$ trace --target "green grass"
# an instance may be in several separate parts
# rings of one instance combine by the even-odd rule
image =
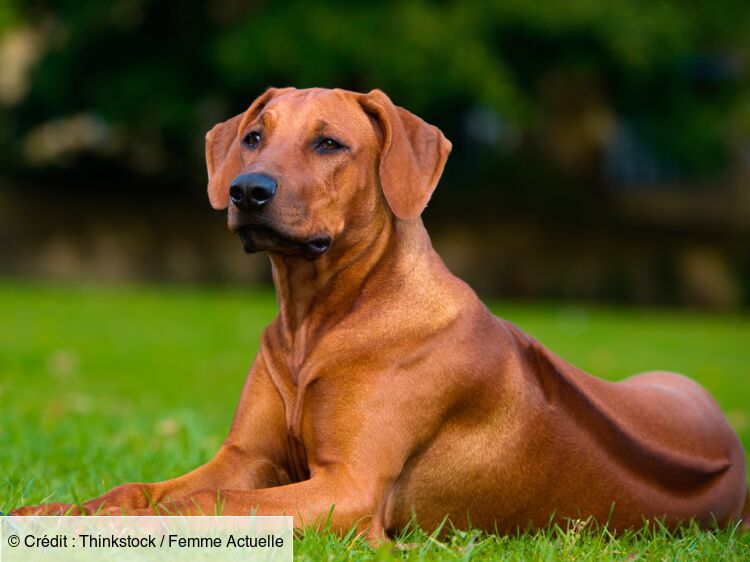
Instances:
[[[0,281],[0,511],[24,504],[87,499],[125,481],[158,480],[178,475],[210,458],[225,436],[245,374],[255,354],[262,329],[273,317],[277,306],[269,290],[178,289],[173,287],[90,287],[50,285]],[[718,400],[746,446],[750,450],[750,316],[561,305],[491,303],[495,313],[516,323],[564,358],[602,377],[617,379],[639,371],[661,368],[682,372],[701,382]],[[553,559],[680,560],[750,559],[750,534],[737,535],[729,531],[703,532],[688,528],[672,535],[661,529],[638,531],[618,538],[580,526],[565,532],[552,529],[511,538],[457,530],[438,540],[414,529],[376,551],[354,535],[342,538],[326,532],[306,532],[295,543],[295,558],[305,560],[360,558],[426,560]]]

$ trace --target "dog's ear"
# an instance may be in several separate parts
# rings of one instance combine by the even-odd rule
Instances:
[[[206,135],[205,151],[208,176],[208,191],[209,201],[214,209],[223,209],[227,207],[229,202],[229,190],[231,182],[242,171],[242,161],[240,151],[240,134],[244,125],[253,120],[268,102],[277,95],[293,88],[270,88],[256,99],[244,113],[237,115],[226,121],[215,125]]]
[[[228,206],[229,198],[229,186],[233,178],[239,174],[242,166],[238,136],[238,129],[244,113],[233,117],[225,122],[215,125],[206,135],[205,153],[208,176],[208,191],[209,201],[214,209],[223,209]]]
[[[424,209],[439,180],[452,146],[437,127],[433,126],[406,110],[393,104],[386,94],[376,89],[360,97],[360,103],[364,109],[377,123],[380,129],[382,145],[379,164],[379,175],[382,189],[387,202],[393,213],[400,219],[409,220],[419,217]]]

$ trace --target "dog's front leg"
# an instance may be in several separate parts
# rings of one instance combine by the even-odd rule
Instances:
[[[280,485],[289,482],[284,467],[284,445],[286,438],[284,406],[264,367],[262,359],[258,358],[251,369],[246,381],[229,435],[217,455],[207,463],[180,477],[156,483],[129,483],[118,486],[99,497],[88,501],[79,506],[74,504],[56,503],[24,507],[11,513],[15,515],[57,515],[62,514],[130,512],[163,502],[175,500],[201,490],[224,488],[244,490]]]
[[[145,510],[138,510],[134,513],[140,515],[210,515],[217,514],[234,516],[249,515],[290,515],[294,517],[295,527],[313,526],[330,521],[331,526],[335,531],[345,532],[355,524],[360,528],[370,527],[381,498],[371,484],[363,480],[355,481],[350,475],[351,471],[343,467],[330,466],[316,472],[310,480],[278,487],[252,490],[217,489],[205,489],[173,502],[166,502]]]

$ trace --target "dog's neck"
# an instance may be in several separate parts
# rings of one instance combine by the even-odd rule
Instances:
[[[428,235],[421,221],[401,221],[388,217],[373,231],[378,233],[374,238],[358,241],[342,251],[336,252],[335,242],[329,254],[315,260],[270,253],[274,281],[279,305],[279,325],[284,343],[289,353],[307,354],[307,342],[316,340],[315,335],[321,328],[333,326],[358,309],[368,298],[382,298],[383,279],[390,280],[385,286],[397,287],[399,278],[406,271],[413,272],[421,267],[428,267],[427,255],[433,253]]]

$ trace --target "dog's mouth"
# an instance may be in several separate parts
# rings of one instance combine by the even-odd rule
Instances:
[[[271,251],[291,255],[300,255],[312,259],[319,257],[328,251],[332,241],[329,235],[319,235],[303,239],[291,236],[264,225],[249,224],[239,227],[236,231],[246,253],[253,253],[263,251]]]

